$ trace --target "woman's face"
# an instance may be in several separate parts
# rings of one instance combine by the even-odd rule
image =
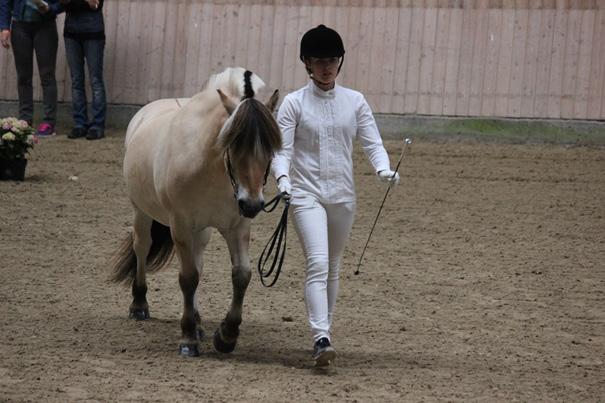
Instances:
[[[307,68],[309,69],[311,73],[313,78],[318,81],[325,84],[329,84],[334,83],[338,74],[338,69],[340,62],[340,58],[336,57],[321,58],[309,57],[305,59]]]

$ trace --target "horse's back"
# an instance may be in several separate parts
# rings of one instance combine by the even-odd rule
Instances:
[[[166,120],[167,116],[177,111],[189,102],[191,98],[172,98],[170,99],[159,99],[143,106],[133,117],[129,123],[128,126],[125,139],[125,146],[128,147],[136,133],[138,133],[142,127],[152,124],[158,119]]]

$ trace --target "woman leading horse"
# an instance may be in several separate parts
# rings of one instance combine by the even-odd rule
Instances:
[[[131,282],[133,299],[129,316],[136,319],[148,319],[146,273],[159,269],[165,264],[174,249],[180,261],[179,282],[185,304],[181,320],[182,339],[180,343],[180,355],[199,356],[198,341],[202,332],[196,292],[203,265],[203,251],[210,239],[211,228],[216,228],[226,240],[231,257],[233,293],[230,309],[214,335],[214,346],[220,352],[231,352],[235,347],[242,318],[242,304],[251,276],[248,251],[251,220],[264,206],[263,187],[273,155],[281,148],[281,134],[272,114],[278,100],[277,90],[265,106],[253,97],[265,85],[259,77],[241,68],[230,68],[222,73],[211,77],[206,89],[190,99],[164,99],[147,104],[132,118],[126,134],[126,150],[123,169],[128,195],[134,208],[134,231],[125,241],[114,267],[113,281]]]

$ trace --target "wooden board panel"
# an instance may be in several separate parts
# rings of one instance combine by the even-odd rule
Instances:
[[[551,61],[550,76],[548,94],[548,103],[547,118],[561,118],[561,103],[564,69],[564,65],[566,53],[567,22],[569,11],[561,7],[556,9],[555,17],[555,21],[553,39],[553,45]],[[556,5],[561,6],[560,1]]]
[[[407,89],[406,84],[407,73],[410,54],[410,42],[412,22],[412,10],[408,7],[400,8],[398,15],[398,27],[396,52],[395,71],[394,93],[392,101],[391,112],[401,114],[405,113],[405,94]]]
[[[592,60],[591,65],[587,112],[587,119],[605,119],[605,111],[602,110],[603,101],[605,84],[605,8],[597,11],[594,34],[592,42]]]
[[[580,56],[580,40],[582,16],[581,10],[575,9],[569,10],[569,15],[566,36],[566,50],[564,60],[564,66],[562,81],[561,112],[561,117],[565,119],[569,119],[573,118],[574,108],[574,97],[576,90],[576,84],[578,80],[578,60]]]
[[[424,11],[424,24],[422,34],[422,43],[420,59],[420,70],[418,96],[418,106],[417,113],[422,114],[430,114],[431,95],[433,75],[433,69],[435,58],[435,51],[437,20],[437,10],[434,6],[430,8],[426,7]]]
[[[456,115],[456,106],[457,98],[458,78],[460,59],[460,53],[462,38],[462,32],[464,13],[463,9],[452,9],[450,12],[450,21],[448,33],[447,51],[446,72],[444,88],[443,107],[443,115],[450,116]]]
[[[483,88],[484,78],[486,67],[488,37],[488,26],[489,18],[487,10],[485,6],[485,1],[480,1],[476,6],[482,6],[476,8],[471,11],[474,28],[473,37],[473,53],[471,67],[471,75],[468,112],[469,116],[480,116],[482,108]]]
[[[420,84],[420,70],[422,51],[422,43],[424,19],[425,10],[420,7],[413,7],[412,10],[410,43],[407,67],[405,100],[404,107],[404,113],[418,113],[418,103]]]
[[[525,47],[525,52],[524,67],[523,71],[521,99],[519,116],[524,117],[532,117],[535,97],[538,65],[538,57],[540,38],[540,31],[542,14],[542,10],[536,8],[540,5],[541,1],[532,0],[533,6],[529,9],[527,33],[527,37]]]
[[[548,116],[548,94],[551,64],[551,59],[553,52],[553,44],[555,20],[556,11],[552,8],[547,8],[542,11],[542,16],[540,26],[540,36],[538,48],[537,59],[536,85],[533,108],[533,117],[537,117],[544,118]]]
[[[472,2],[465,1],[461,39],[457,88],[456,107],[455,115],[462,116],[468,116],[469,112],[470,87],[472,82],[473,53],[474,49],[475,29],[477,23],[476,19],[476,15],[472,7],[467,4]]]
[[[435,46],[433,66],[433,74],[431,85],[429,114],[434,115],[442,115],[443,109],[447,64],[448,60],[448,45],[450,25],[451,9],[439,8],[437,11],[437,22]]]
[[[482,91],[482,98],[480,115],[485,116],[492,116],[495,112],[495,107],[498,78],[498,64],[499,56],[502,45],[502,10],[493,8],[487,11],[488,15],[487,17],[488,25],[486,36],[486,53],[485,70],[483,78]]]
[[[522,7],[518,6],[515,10],[515,23],[513,44],[515,44],[515,50],[512,54],[511,76],[509,84],[509,94],[507,115],[513,117],[521,117],[521,104],[523,93],[523,76],[525,61],[529,13],[527,6]]]
[[[574,99],[573,118],[586,119],[588,115],[588,100],[590,80],[590,74],[592,59],[592,52],[593,46],[592,41],[595,28],[595,19],[596,13],[592,10],[581,10],[580,47],[579,52],[577,76],[575,91],[573,98]]]
[[[498,57],[497,79],[495,93],[494,116],[508,116],[508,105],[510,97],[509,89],[512,70],[513,51],[515,50],[514,45],[515,19],[515,11],[513,7],[502,9],[502,21],[501,28],[500,49]]]

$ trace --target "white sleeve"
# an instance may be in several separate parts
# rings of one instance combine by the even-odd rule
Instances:
[[[293,151],[294,139],[296,128],[298,124],[298,120],[299,112],[295,101],[290,96],[286,96],[283,101],[278,111],[277,122],[282,135],[282,148],[274,157],[271,165],[274,177],[277,179],[281,176],[285,175],[289,177],[290,164]]]
[[[356,110],[357,124],[357,136],[361,143],[363,149],[368,157],[376,172],[390,169],[390,164],[388,155],[385,149],[372,112],[364,97],[361,95],[358,101]]]

